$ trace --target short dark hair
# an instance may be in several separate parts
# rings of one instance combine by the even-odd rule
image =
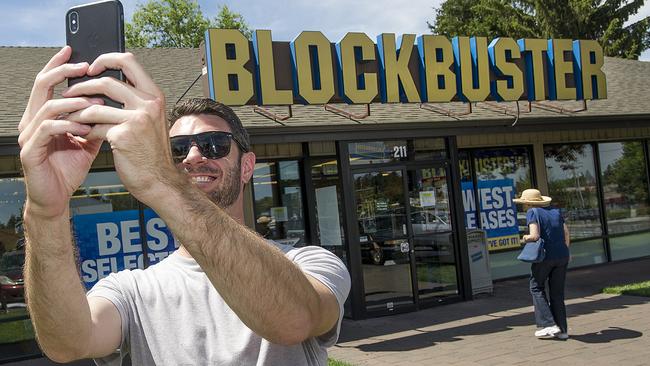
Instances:
[[[250,151],[250,138],[248,133],[242,124],[239,118],[233,110],[228,106],[208,98],[191,98],[183,101],[174,107],[169,116],[169,124],[170,128],[178,119],[184,116],[205,114],[217,116],[226,121],[230,128],[234,138],[238,141],[245,152]]]

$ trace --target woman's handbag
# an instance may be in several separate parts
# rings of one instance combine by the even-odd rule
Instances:
[[[537,241],[533,242],[528,242],[526,244],[517,258],[519,260],[530,263],[538,263],[543,261],[545,257],[546,252],[544,248],[544,240],[540,237]]]
[[[533,263],[538,263],[543,261],[545,257],[546,253],[544,246],[544,240],[540,237],[537,241],[533,242],[527,242],[521,252],[518,256],[517,259],[524,262]],[[539,223],[539,213],[536,211],[536,215]],[[533,210],[538,210],[536,208]],[[541,232],[541,226],[540,229]]]

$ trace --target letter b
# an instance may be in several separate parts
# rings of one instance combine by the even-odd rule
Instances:
[[[107,223],[97,223],[97,232],[99,255],[102,256],[109,255],[113,255],[119,252],[121,248],[121,242],[118,237],[119,233],[118,226],[114,223],[109,222]]]

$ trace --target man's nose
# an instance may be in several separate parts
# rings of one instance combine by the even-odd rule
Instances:
[[[205,163],[207,159],[203,157],[199,148],[195,145],[192,145],[186,157],[183,161],[183,163],[188,164],[198,164]]]

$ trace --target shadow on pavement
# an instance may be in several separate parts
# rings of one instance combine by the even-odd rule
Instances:
[[[421,329],[434,324],[443,324],[450,320],[434,321],[427,322],[420,316],[418,325],[409,329],[376,328],[371,326],[365,326],[356,332],[344,326],[340,343],[349,341],[375,337],[372,343],[362,344],[353,347],[365,352],[407,351],[430,347],[442,342],[456,342],[468,336],[489,334],[508,331],[518,326],[534,325],[534,317],[531,311],[512,315],[488,315],[491,319],[454,327],[432,331]],[[604,311],[626,308],[633,305],[644,304],[650,302],[650,298],[627,296],[617,296],[579,303],[566,306],[569,319],[569,325],[571,329],[571,317]],[[641,337],[642,333],[634,330],[615,327],[614,319],[609,328],[597,333],[571,336],[571,339],[587,343],[604,343],[619,339]],[[405,330],[411,330],[419,333],[403,337],[376,342],[383,335],[396,333]],[[404,316],[395,316],[391,323],[398,324],[395,318]],[[353,333],[363,334],[363,336],[354,337]],[[370,335],[367,328],[374,328]],[[535,339],[531,330],[531,340]],[[339,347],[347,347],[339,344]]]
[[[644,335],[643,333],[634,330],[617,327],[611,327],[595,333],[590,333],[579,335],[571,335],[571,339],[586,343],[594,344],[595,343],[608,343],[616,340],[638,338]]]

